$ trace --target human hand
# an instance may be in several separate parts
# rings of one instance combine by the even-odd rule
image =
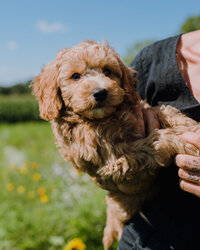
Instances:
[[[178,174],[180,178],[180,185],[181,189],[185,191],[193,194],[199,197],[200,197],[200,157],[198,157],[190,155],[178,154],[175,159],[176,165],[180,168],[178,172]],[[188,143],[190,143],[197,147],[200,151],[200,135],[196,133],[190,132],[186,132],[180,136],[182,140],[183,140]]]
[[[146,136],[147,136],[153,132],[153,130],[158,129],[160,128],[160,124],[156,113],[153,109],[149,108],[145,109],[142,110],[143,113],[144,121],[146,129]]]
[[[151,108],[141,108],[140,105],[136,105],[133,109],[133,113],[134,113],[138,121],[137,126],[138,126],[137,131],[144,137],[148,136],[153,130],[158,129],[160,128],[160,124],[158,120],[158,118],[155,111]]]

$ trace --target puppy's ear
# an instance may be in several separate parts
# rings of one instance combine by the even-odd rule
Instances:
[[[123,63],[119,57],[118,56],[118,61],[120,66],[121,72],[122,70],[122,77],[121,79],[122,83],[122,87],[125,91],[127,99],[126,100],[132,104],[134,105],[138,104],[141,100],[141,99],[137,93],[136,90],[135,85],[137,81],[137,77],[136,79],[137,74],[136,71],[133,70],[129,68]]]
[[[59,111],[61,110],[62,106],[62,100],[60,94],[60,92],[57,81],[59,72],[59,66],[56,60],[49,63],[42,69],[42,73],[34,79],[33,83],[31,86],[34,94],[39,102],[40,115],[42,119],[49,120],[59,117]]]

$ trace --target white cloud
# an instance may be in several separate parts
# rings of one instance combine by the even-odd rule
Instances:
[[[17,48],[17,43],[14,41],[9,41],[6,46],[7,48],[8,49],[12,51],[16,50]]]
[[[48,22],[44,20],[41,20],[36,23],[36,28],[41,32],[45,34],[60,32],[65,32],[67,29],[67,27],[63,24],[59,22],[48,23]]]

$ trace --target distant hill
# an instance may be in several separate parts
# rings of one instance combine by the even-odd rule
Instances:
[[[18,94],[16,95],[25,94],[31,94],[31,90],[29,86],[30,86],[31,81],[27,81],[29,82],[22,84],[24,83],[17,84],[13,86],[7,87],[0,87],[0,95],[7,95]]]

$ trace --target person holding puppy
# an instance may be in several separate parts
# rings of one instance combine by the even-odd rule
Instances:
[[[142,249],[151,250],[163,250],[167,249],[186,250],[199,250],[200,200],[200,158],[190,155],[182,155],[180,154],[176,156],[174,161],[176,165],[161,170],[159,175],[161,189],[160,194],[152,201],[146,204],[142,209],[141,213],[134,216],[125,226],[119,245],[119,250],[138,250]],[[200,78],[200,30],[162,40],[144,48],[136,57],[131,65],[138,73],[138,77],[137,90],[142,99],[146,99],[149,104],[153,106],[164,104],[174,106],[188,116],[199,122],[200,122],[200,88],[199,84]],[[143,111],[144,124],[146,124],[146,136],[155,128],[159,128],[159,124],[153,111],[148,109]],[[186,143],[190,143],[194,145],[200,150],[200,135],[195,133],[188,132],[181,135],[181,139]]]

